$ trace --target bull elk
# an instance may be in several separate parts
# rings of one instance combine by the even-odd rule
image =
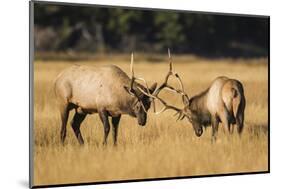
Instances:
[[[174,110],[178,116],[178,120],[183,120],[181,119],[187,118],[191,123],[195,132],[196,136],[200,137],[203,132],[203,126],[205,127],[211,125],[212,127],[212,139],[216,139],[218,128],[219,123],[222,123],[223,127],[228,129],[227,130],[232,133],[234,128],[230,126],[236,123],[238,133],[241,134],[243,129],[244,121],[244,112],[246,104],[244,93],[243,86],[241,82],[235,79],[231,79],[225,76],[217,77],[211,84],[211,86],[199,94],[191,98],[185,93],[183,84],[178,74],[173,71],[172,63],[170,53],[168,49],[169,61],[169,70],[167,74],[163,83],[151,94],[146,93],[145,91],[140,88],[141,91],[152,98],[160,101],[164,106],[159,112],[155,112],[158,114],[167,110],[170,109]],[[162,89],[167,89],[181,95],[184,107],[180,108],[167,104],[163,99],[158,96]],[[181,89],[176,89],[168,84],[168,80],[170,76],[175,76],[180,85]]]
[[[104,137],[103,144],[107,144],[107,139],[110,129],[109,117],[113,117],[111,121],[113,128],[113,140],[115,145],[117,142],[118,126],[122,114],[127,114],[133,117],[136,117],[139,125],[143,126],[146,124],[147,116],[147,112],[151,104],[151,98],[140,91],[143,91],[148,94],[153,93],[156,88],[157,84],[155,83],[149,88],[134,81],[144,79],[140,78],[136,78],[134,75],[133,64],[133,53],[131,59],[131,78],[117,66],[111,65],[91,67],[81,66],[76,65],[65,70],[57,76],[55,83],[55,91],[58,101],[61,120],[61,142],[64,143],[66,136],[66,126],[70,111],[74,109],[75,110],[75,114],[71,122],[71,125],[77,139],[80,144],[85,144],[80,130],[80,126],[87,114],[98,113],[104,127]]]

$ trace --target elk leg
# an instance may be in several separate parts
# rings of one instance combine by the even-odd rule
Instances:
[[[120,114],[118,117],[112,117],[112,121],[113,131],[113,137],[114,145],[117,145],[117,139],[118,131],[119,123],[121,116]]]
[[[233,123],[231,127],[230,133],[233,134],[235,125]]]
[[[244,113],[240,113],[242,114],[238,114],[236,118],[236,122],[238,134],[241,135],[242,131],[243,131],[244,123]]]
[[[68,119],[69,113],[69,105],[62,105],[60,109],[61,123],[61,133],[60,131],[61,137],[61,143],[64,144],[66,136],[66,127]]]
[[[108,114],[107,112],[103,110],[104,111],[100,111],[99,114],[99,115],[104,127],[104,139],[103,144],[106,145],[107,143],[107,138],[110,130],[110,126],[108,118]]]
[[[221,114],[223,115],[220,115],[220,117],[224,130],[227,130],[229,135],[230,131],[230,124],[228,118],[228,112],[226,111]]]
[[[219,123],[217,118],[216,117],[212,117],[212,121],[211,119],[212,125],[212,142],[215,141],[216,141],[218,131],[218,127]]]
[[[86,115],[87,114],[76,113],[78,112],[76,112],[71,122],[71,125],[75,134],[76,137],[80,145],[83,145],[84,143],[84,141],[80,130],[80,126],[84,119],[85,119]]]

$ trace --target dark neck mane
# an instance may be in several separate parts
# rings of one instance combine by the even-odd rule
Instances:
[[[195,96],[191,98],[190,103],[190,110],[197,116],[199,123],[205,126],[210,125],[211,121],[211,116],[206,105],[207,95],[207,94],[209,90],[210,89],[206,89],[206,90]]]
[[[202,111],[204,112],[206,107],[205,106],[205,101],[207,94],[209,90],[209,88],[200,93],[194,96],[190,99],[190,106],[191,110]]]

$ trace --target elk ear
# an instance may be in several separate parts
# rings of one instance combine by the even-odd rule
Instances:
[[[156,81],[149,89],[150,93],[152,94],[155,90],[157,86],[157,85]]]
[[[130,95],[135,96],[135,91],[129,87],[128,86],[124,86],[124,88]]]

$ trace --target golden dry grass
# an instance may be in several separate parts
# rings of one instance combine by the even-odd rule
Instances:
[[[59,138],[60,124],[59,113],[57,109],[53,92],[53,81],[60,71],[67,67],[71,66],[74,62],[52,61],[35,61],[34,67],[34,184],[38,185],[119,180],[199,175],[241,172],[266,171],[268,167],[268,71],[266,59],[236,60],[227,59],[219,60],[211,60],[184,57],[174,60],[174,68],[182,76],[187,93],[191,96],[205,89],[215,77],[223,75],[239,79],[244,85],[247,103],[245,115],[245,127],[242,137],[238,137],[236,131],[233,136],[227,136],[220,127],[217,143],[211,144],[211,128],[207,128],[201,138],[196,137],[190,124],[186,120],[175,122],[176,118],[172,116],[174,112],[169,111],[157,116],[150,111],[146,127],[139,127],[136,120],[128,116],[122,116],[120,124],[117,147],[112,146],[112,137],[109,135],[109,143],[106,147],[102,145],[103,133],[103,127],[97,115],[89,115],[82,124],[81,131],[85,140],[85,145],[80,147],[69,124],[66,140],[66,146],[61,146]],[[152,64],[144,60],[136,60],[135,68],[136,74],[147,79],[151,85],[153,81],[161,82],[167,70],[168,66],[166,62]],[[114,63],[129,73],[129,58],[128,61],[87,61],[74,63],[92,65],[106,63]],[[180,99],[173,94],[163,93],[164,97],[174,104],[180,106]],[[74,114],[71,113],[69,122]],[[172,84],[177,82],[171,80]]]

